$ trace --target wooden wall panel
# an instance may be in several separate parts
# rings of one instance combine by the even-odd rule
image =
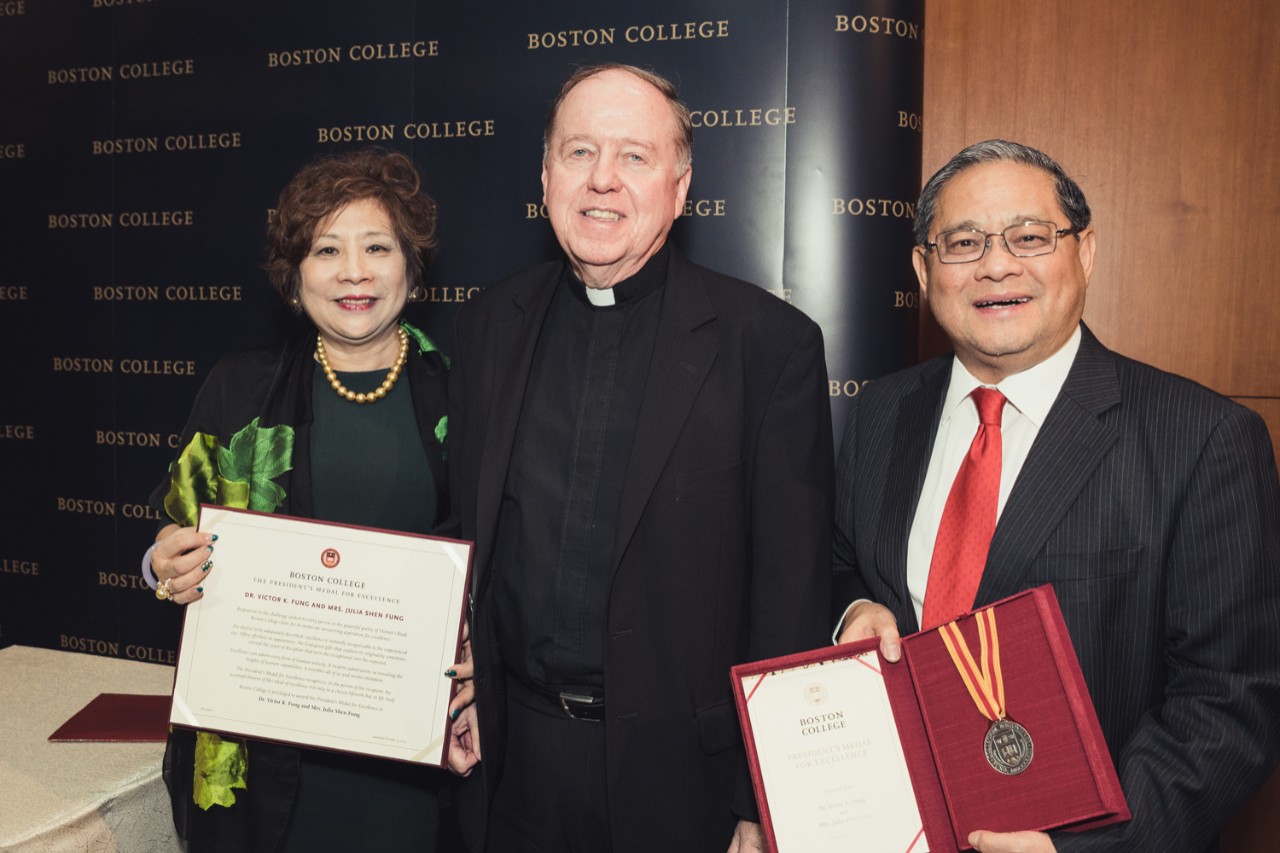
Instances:
[[[1093,208],[1100,246],[1084,318],[1104,342],[1121,352],[1195,379],[1229,396],[1280,400],[1280,110],[1280,5],[1268,0],[1242,0],[1221,4],[1171,4],[1150,0],[1119,4],[1102,0],[1082,0],[1069,4],[1028,4],[1005,0],[954,3],[934,0],[926,8],[924,171],[926,177],[963,145],[999,136],[1035,145],[1059,159],[1081,183]],[[945,350],[945,338],[926,320],[924,354]],[[1267,409],[1273,436],[1280,434],[1275,407]]]
[[[1276,833],[1280,823],[1275,811],[1280,804],[1280,772],[1276,772],[1241,811],[1220,836],[1220,853],[1274,853],[1278,845]]]
[[[1201,382],[1264,414],[1275,446],[1280,447],[1280,28],[1280,4],[1270,0],[1233,0],[1227,3],[1176,4],[1154,0],[1080,0],[1065,4],[980,0],[965,3],[931,0],[926,5],[925,48],[924,176],[928,176],[964,145],[997,136],[1037,146],[1061,161],[1080,182],[1092,206],[1100,244],[1084,318],[1105,344],[1123,353]],[[1222,851],[1273,851],[1280,833],[1280,771],[1223,832]],[[947,350],[945,338],[923,311],[922,356]]]
[[[1280,399],[1272,398],[1234,398],[1237,402],[1255,410],[1264,418],[1269,428],[1273,446],[1280,447]],[[1280,458],[1280,452],[1276,455]]]

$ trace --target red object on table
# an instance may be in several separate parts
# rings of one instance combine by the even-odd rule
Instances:
[[[169,716],[172,697],[168,695],[156,695],[101,693],[80,710],[49,736],[48,741],[143,742],[165,742],[169,729]]]

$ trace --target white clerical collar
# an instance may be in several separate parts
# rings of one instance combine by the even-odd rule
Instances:
[[[982,382],[972,375],[957,358],[953,358],[950,382],[943,409],[943,422],[952,416],[959,405],[978,387],[996,387],[1018,411],[1033,422],[1037,429],[1041,427],[1066,380],[1079,348],[1083,336],[1078,325],[1068,342],[1045,360],[1025,370],[1007,377],[994,386]]]
[[[585,292],[588,300],[593,306],[600,307],[609,307],[616,304],[616,300],[614,292],[612,288],[593,288],[588,286],[584,286]]]

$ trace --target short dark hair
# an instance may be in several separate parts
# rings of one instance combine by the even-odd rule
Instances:
[[[436,204],[423,190],[421,177],[412,160],[404,154],[377,148],[369,148],[322,158],[306,166],[296,174],[281,192],[275,213],[268,226],[268,257],[266,268],[273,288],[294,310],[301,310],[296,301],[301,283],[299,268],[311,248],[317,228],[331,215],[354,201],[369,199],[378,202],[387,213],[396,239],[407,260],[407,278],[410,291],[419,284],[435,246]]]
[[[677,163],[678,174],[682,174],[692,162],[693,135],[691,114],[687,106],[680,98],[676,87],[670,80],[655,72],[631,65],[619,63],[604,63],[580,68],[566,81],[553,101],[547,115],[544,127],[544,161],[548,155],[559,110],[571,90],[585,80],[611,70],[616,70],[631,74],[656,88],[666,99],[671,109],[677,128],[675,140],[678,154]]]
[[[927,181],[918,201],[913,225],[914,239],[918,245],[925,245],[935,217],[938,197],[947,183],[963,171],[978,164],[997,162],[1013,162],[1040,169],[1053,177],[1059,204],[1074,231],[1081,231],[1089,226],[1091,219],[1091,211],[1082,190],[1057,161],[1037,149],[1019,143],[995,139],[972,144],[955,155]]]

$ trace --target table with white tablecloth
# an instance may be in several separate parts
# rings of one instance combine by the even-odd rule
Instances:
[[[169,694],[173,683],[173,667],[116,658],[19,646],[0,649],[0,850],[4,853],[54,853],[70,851],[165,853],[182,849],[172,825],[170,805],[160,773],[164,743],[48,742],[48,736],[100,693]]]

